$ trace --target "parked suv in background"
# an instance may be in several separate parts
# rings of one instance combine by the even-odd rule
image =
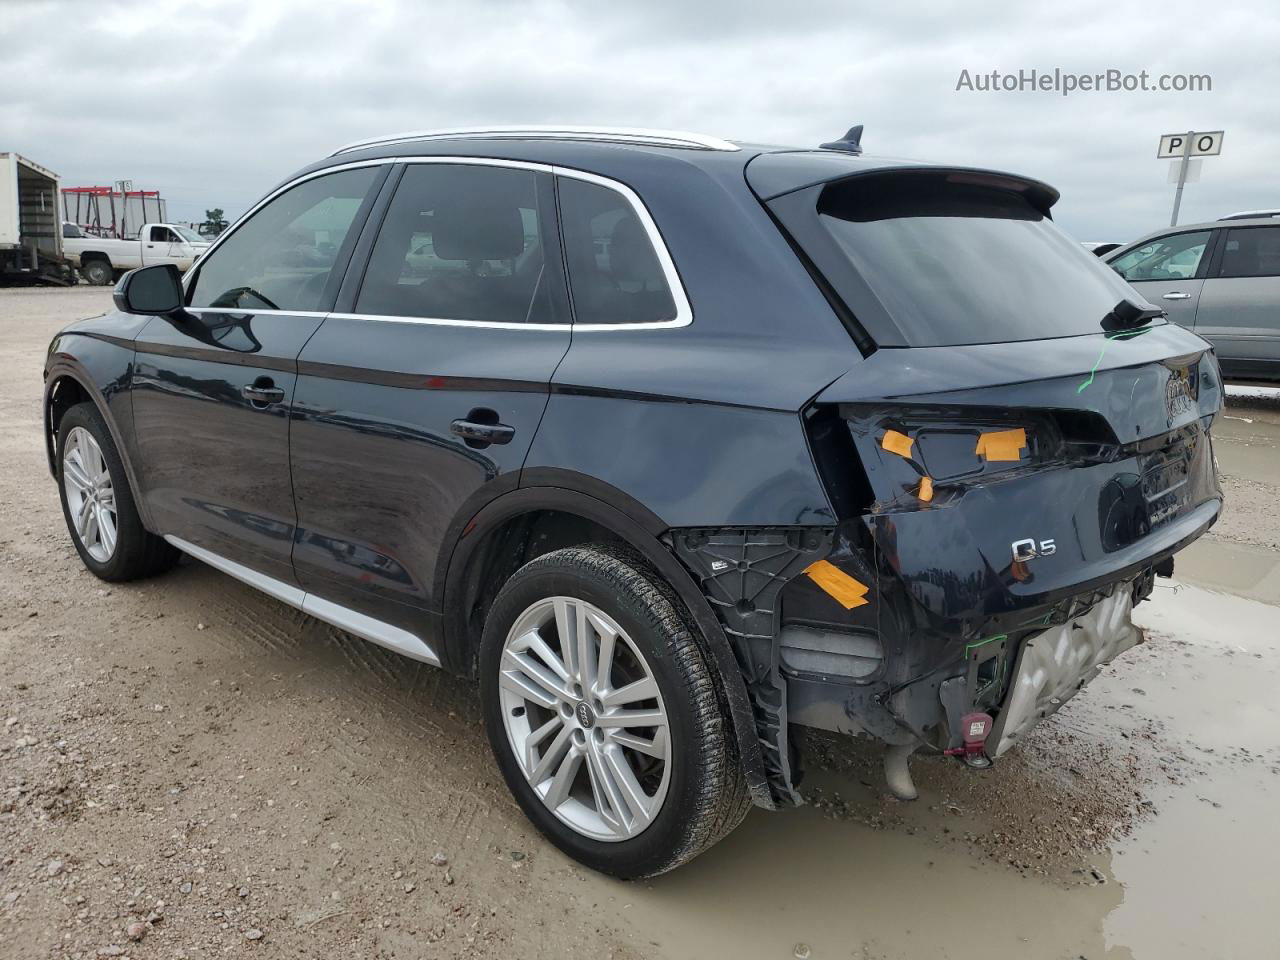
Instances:
[[[772,809],[801,803],[795,725],[882,740],[891,790],[914,797],[906,757],[920,747],[985,767],[1140,637],[1129,616],[1175,553],[1215,522],[1221,506],[1208,429],[1221,409],[1221,378],[1207,343],[1161,315],[1050,221],[1054,189],[1015,174],[861,157],[857,130],[820,150],[761,147],[690,134],[604,129],[500,129],[404,135],[352,145],[290,177],[223,234],[181,282],[174,266],[141,268],[120,281],[115,312],[68,326],[51,344],[44,375],[47,446],[75,549],[98,577],[123,581],[167,569],[182,551],[316,617],[413,658],[475,678],[497,764],[525,812],[556,845],[585,864],[625,877],[651,876],[686,861],[732,831],[752,803]]]
[[[1150,301],[1162,305],[1172,320],[1196,332],[1212,344],[1224,375],[1229,379],[1280,381],[1280,219],[1270,211],[1233,215],[1219,221],[1163,229],[1105,255],[1104,260]]]

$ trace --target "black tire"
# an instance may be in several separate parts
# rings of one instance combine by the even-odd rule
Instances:
[[[173,567],[179,559],[180,553],[163,539],[148,532],[142,524],[121,458],[101,413],[92,402],[84,402],[70,408],[60,420],[56,456],[59,494],[69,534],[85,566],[100,579],[111,582],[121,582],[153,576]],[[64,459],[68,438],[75,427],[86,429],[100,448],[114,490],[117,534],[114,550],[104,563],[91,556],[76,531],[68,501]]]
[[[501,589],[486,618],[479,661],[483,712],[490,743],[507,784],[529,819],[562,851],[590,868],[625,879],[650,877],[672,869],[696,857],[736,828],[749,809],[750,801],[727,712],[721,702],[711,669],[669,586],[636,556],[607,544],[561,549],[533,560],[516,572]],[[668,719],[670,779],[661,809],[643,831],[627,839],[603,841],[581,834],[556,816],[533,789],[516,759],[505,728],[499,682],[504,645],[509,631],[521,615],[540,600],[564,596],[581,599],[607,613],[627,634],[642,653],[662,695]]]
[[[97,258],[81,262],[80,272],[85,281],[91,285],[110,285],[114,278],[114,271],[109,261]]]

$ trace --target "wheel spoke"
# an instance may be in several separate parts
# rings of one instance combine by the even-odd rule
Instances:
[[[114,490],[108,486],[99,491],[98,502],[105,509],[109,510],[114,513],[115,509]]]
[[[596,618],[592,618],[593,625],[598,633],[600,640],[596,673],[594,679],[594,688],[604,693],[612,689],[612,679],[613,660],[617,637],[617,633]]]
[[[83,542],[86,549],[90,549],[97,545],[99,538],[98,521],[98,517],[96,509],[92,502],[86,500],[87,514],[83,536]]]
[[[531,681],[542,687],[559,700],[568,701],[573,699],[566,684],[526,655],[507,649],[502,656],[506,669],[519,671]]]
[[[655,680],[650,677],[644,677],[616,690],[610,690],[601,697],[606,708],[628,704],[643,700],[652,699],[658,697],[658,688]]]
[[[574,781],[583,761],[583,752],[577,747],[572,746],[561,762],[544,798],[544,802],[553,810],[560,806],[567,798]]]
[[[88,492],[92,487],[92,481],[81,462],[78,448],[65,455],[63,463],[64,469],[64,476],[79,491],[83,493]]]
[[[597,725],[608,728],[657,727],[666,727],[667,721],[664,713],[660,708],[650,710],[621,710],[600,715],[596,721]]]
[[[564,664],[536,630],[531,630],[512,646],[512,650],[524,649],[538,657],[558,677],[562,683],[567,684],[570,680],[570,675]]]
[[[650,818],[650,799],[637,780],[621,750],[615,747],[602,750],[604,766],[615,784],[622,799],[630,813],[632,821],[630,825],[632,829],[647,823]]]
[[[653,739],[647,740],[634,734],[619,730],[612,734],[612,741],[621,747],[628,748],[651,757],[662,760],[666,760],[666,733],[665,728],[659,727]]]
[[[597,751],[588,749],[587,754],[588,773],[597,810],[603,820],[614,828],[625,832],[626,826],[622,812],[625,802]]]
[[[579,682],[584,690],[591,689],[596,681],[595,673],[597,658],[595,634],[589,622],[585,604],[577,604],[576,608],[575,627],[575,635],[577,642],[577,654]]]
[[[113,519],[109,513],[99,505],[96,509],[96,519],[99,535],[102,545],[108,556],[115,552],[116,532]]]
[[[578,667],[578,656],[575,611],[566,598],[559,597],[554,600],[553,607],[557,633],[566,668],[571,676],[581,682],[582,679]]]
[[[556,697],[524,675],[522,671],[517,670],[503,669],[500,674],[499,683],[502,688],[516,695],[521,698],[532,702],[547,709],[553,709],[557,707],[558,701]]]
[[[92,501],[88,497],[84,497],[79,506],[75,519],[76,530],[85,546],[89,546],[89,524],[93,507]]]
[[[528,776],[530,783],[536,786],[543,782],[558,767],[566,751],[571,747],[571,730],[563,724],[561,730],[542,754],[538,762],[530,772]]]

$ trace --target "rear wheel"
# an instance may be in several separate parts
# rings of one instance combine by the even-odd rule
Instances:
[[[743,774],[707,662],[662,582],[638,560],[604,547],[579,547],[556,551],[526,564],[504,585],[486,619],[480,662],[483,705],[489,739],[507,783],[529,818],[563,851],[592,868],[624,878],[652,876],[689,861],[738,825],[749,806]]]
[[[126,581],[159,573],[177,563],[178,551],[143,528],[121,459],[105,422],[94,404],[85,402],[71,407],[60,420],[56,459],[62,507],[69,532],[85,566],[99,578],[110,581]]]
[[[109,261],[98,259],[94,259],[81,263],[80,272],[86,282],[92,285],[107,285],[112,282],[114,272]]]

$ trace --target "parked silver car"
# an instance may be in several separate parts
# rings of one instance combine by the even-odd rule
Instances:
[[[1262,210],[1258,216],[1234,216],[1217,221],[1163,229],[1106,254],[1104,260],[1151,302],[1166,308],[1170,319],[1194,331],[1213,344],[1226,379],[1280,381],[1280,218]]]

